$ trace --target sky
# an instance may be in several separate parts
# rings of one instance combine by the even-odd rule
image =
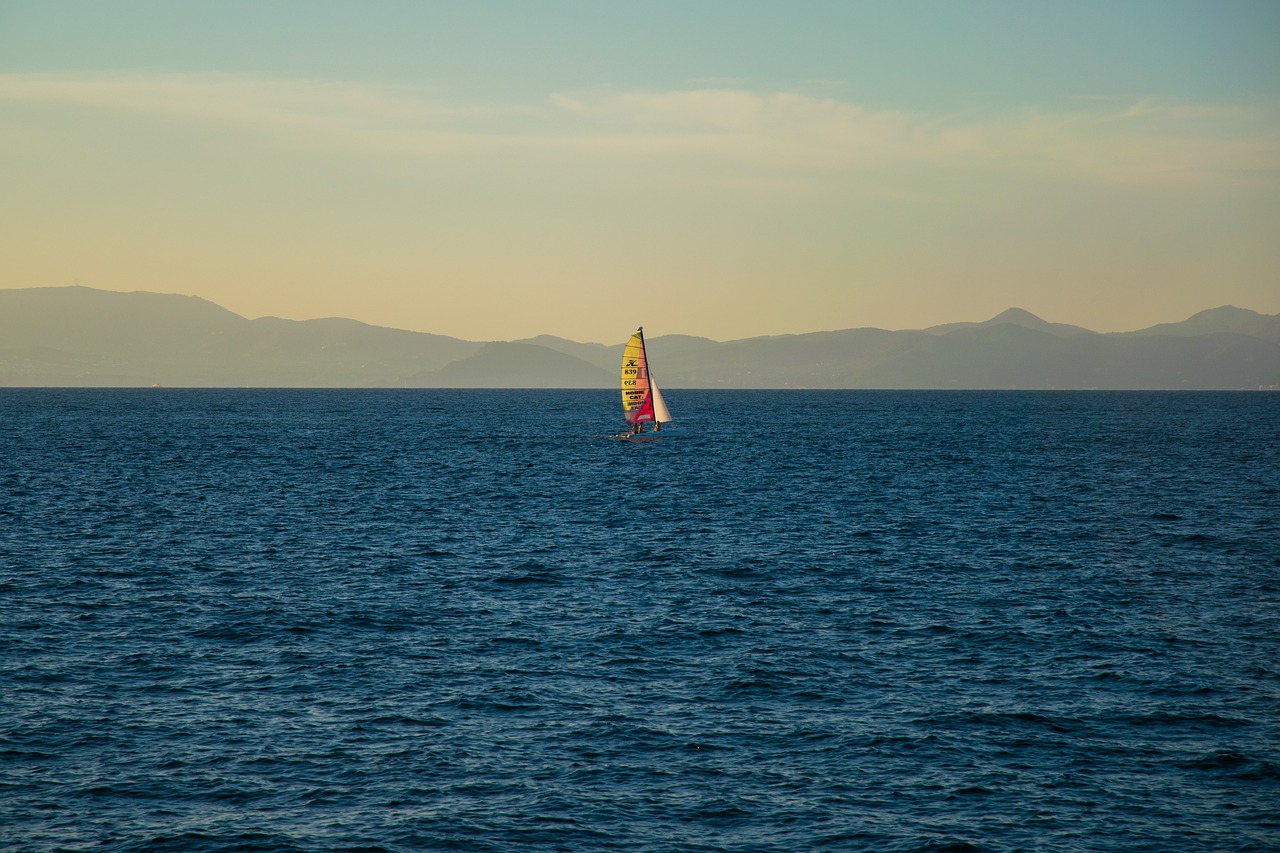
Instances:
[[[641,323],[650,334],[697,334],[718,340],[861,327],[900,329],[986,319],[1016,305],[1049,320],[1105,331],[1134,330],[1225,304],[1280,314],[1280,4],[1271,0],[1017,0],[733,0],[469,0],[426,2],[0,0],[0,289],[72,285],[199,295],[247,317],[339,317],[481,341],[548,335],[615,344]]]

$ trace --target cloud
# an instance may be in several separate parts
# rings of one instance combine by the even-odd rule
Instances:
[[[1280,174],[1280,102],[1270,101],[1233,105],[1185,104],[1144,99],[1131,104],[1098,104],[1089,109],[1068,109],[1057,112],[1033,111],[993,118],[971,125],[979,139],[973,146],[986,159],[1011,168],[1119,185],[1180,186],[1231,185],[1236,187],[1274,185]]]
[[[1166,103],[1146,99],[1130,104],[1101,103],[983,115],[937,115],[865,109],[849,102],[797,93],[756,93],[738,90],[701,90],[686,92],[606,92],[555,96],[551,103],[580,120],[590,116],[616,134],[657,134],[668,141],[656,153],[668,153],[674,148],[669,139],[685,139],[690,148],[705,149],[710,138],[718,152],[750,165],[824,171],[853,171],[924,168],[1022,173],[1122,184],[1182,184],[1220,180],[1251,182],[1280,173],[1280,101],[1227,106]]]
[[[794,93],[758,93],[740,90],[708,89],[676,92],[603,92],[553,96],[552,103],[581,121],[591,119],[595,131],[655,144],[652,154],[669,154],[682,148],[697,152],[710,151],[746,166],[806,170],[841,170],[909,160],[919,156],[918,145],[912,140],[913,120],[909,115],[888,111],[872,112],[852,104]]]
[[[386,90],[340,82],[299,79],[258,78],[229,74],[182,75],[178,74],[135,75],[125,74],[65,75],[33,74],[0,74],[0,99],[50,103],[74,103],[152,113],[213,118],[253,123],[306,124],[329,117],[341,116],[349,120],[366,116],[399,117],[422,114],[424,104],[411,98],[398,98]]]
[[[378,150],[395,149],[409,153],[436,154],[469,149],[501,134],[496,126],[527,112],[518,108],[487,108],[453,104],[430,98],[410,87],[378,86],[322,79],[259,77],[233,74],[132,74],[106,73],[85,75],[18,74],[0,75],[0,101],[84,106],[183,119],[202,120],[226,126],[294,131],[316,144],[354,145]]]
[[[1128,103],[1100,100],[1000,113],[939,115],[868,109],[847,101],[800,92],[759,92],[727,86],[673,91],[620,91],[604,88],[550,94],[544,103],[471,105],[448,102],[420,88],[226,74],[104,74],[0,74],[0,101],[87,106],[297,133],[298,144],[335,145],[421,157],[520,152],[522,157],[564,152],[580,157],[623,158],[633,167],[652,157],[660,167],[697,166],[742,183],[791,187],[828,182],[832,175],[947,170],[1033,175],[1116,184],[1183,185],[1197,184],[1274,185],[1280,170],[1280,101],[1208,106],[1143,99]]]

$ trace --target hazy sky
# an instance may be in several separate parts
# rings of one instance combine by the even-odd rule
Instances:
[[[246,316],[339,317],[484,341],[548,334],[616,344],[634,328],[726,338],[867,326],[896,329],[987,318],[1010,306],[1102,331],[1140,328],[1224,304],[1280,313],[1280,3],[1166,0],[782,2],[552,0],[425,2],[0,1],[0,288],[70,285],[197,294]]]

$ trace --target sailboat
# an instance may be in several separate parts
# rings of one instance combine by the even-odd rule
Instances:
[[[621,390],[623,412],[629,431],[621,437],[634,437],[642,435],[643,422],[651,422],[653,426],[650,434],[658,432],[662,424],[670,422],[671,418],[660,391],[649,370],[642,326],[630,338],[624,349],[621,367]]]

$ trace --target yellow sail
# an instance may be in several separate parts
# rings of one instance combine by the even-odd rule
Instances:
[[[621,389],[623,412],[627,425],[633,425],[639,422],[654,420],[654,416],[642,327],[633,334],[624,349],[621,367]]]

